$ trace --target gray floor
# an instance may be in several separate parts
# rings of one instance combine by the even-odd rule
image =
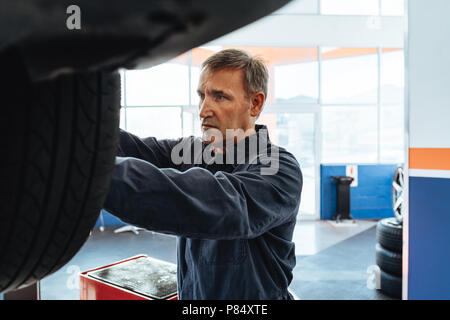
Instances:
[[[375,221],[358,220],[357,225],[338,227],[323,221],[301,221],[296,228],[294,238],[296,245],[297,265],[294,271],[294,278],[290,288],[300,299],[390,299],[375,290],[368,289],[366,284],[369,276],[366,272],[368,267],[375,262]],[[73,259],[60,270],[41,281],[41,298],[47,300],[74,300],[79,299],[79,272],[106,265],[141,253],[159,259],[176,263],[176,237],[144,231],[140,231],[138,236],[131,232],[114,233],[114,228],[107,228],[102,233],[96,228],[86,243]]]
[[[370,288],[371,281],[369,272],[367,273],[369,267],[376,264],[375,259],[376,227],[374,226],[367,230],[327,248],[313,255],[296,256],[297,263],[293,273],[294,274],[290,289],[295,292],[300,299],[309,300],[390,300],[392,299],[379,291]]]
[[[299,221],[294,231],[293,239],[296,245],[296,255],[312,255],[317,253],[340,242],[368,229],[376,225],[377,222],[373,220],[356,220],[356,223],[345,223],[337,224],[334,222],[326,220],[315,220],[313,221]]]

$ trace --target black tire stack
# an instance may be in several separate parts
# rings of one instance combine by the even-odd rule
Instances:
[[[402,291],[402,223],[395,218],[387,218],[379,221],[376,230],[377,241],[376,248],[376,263],[380,269],[380,290],[384,293],[391,297],[401,299]]]

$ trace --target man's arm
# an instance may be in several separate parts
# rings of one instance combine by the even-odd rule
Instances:
[[[120,143],[117,155],[121,157],[132,157],[144,160],[153,164],[159,168],[171,168],[176,167],[171,160],[171,152],[173,147],[183,139],[172,140],[168,139],[158,140],[153,137],[144,138],[142,139],[122,129],[120,131]]]
[[[116,166],[105,207],[104,208],[126,222],[150,230],[193,238],[212,239],[221,239],[254,238],[294,217],[299,205],[302,186],[302,175],[297,162],[291,155],[279,155],[279,169],[277,175],[260,175],[261,165],[254,165],[247,171],[233,174],[221,171],[214,174],[200,167],[194,167],[182,172],[171,168],[161,169],[145,161],[133,158],[117,158]]]

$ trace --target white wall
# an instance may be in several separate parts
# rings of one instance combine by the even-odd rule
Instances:
[[[416,0],[409,0],[408,46],[406,58],[407,62],[408,92],[410,121],[410,147],[417,148],[450,148],[450,24],[449,20],[450,10],[450,0],[434,0],[430,1]]]

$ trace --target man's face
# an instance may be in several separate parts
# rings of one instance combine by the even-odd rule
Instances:
[[[205,132],[208,130],[212,131],[216,130],[220,131],[224,139],[226,139],[226,129],[241,129],[245,131],[254,127],[254,120],[252,116],[251,103],[251,98],[247,96],[244,86],[243,73],[242,69],[222,69],[217,71],[211,72],[206,70],[202,72],[198,88],[198,93],[200,97],[200,101],[199,105],[200,111],[200,117],[202,121],[202,129],[205,142],[209,142]]]

